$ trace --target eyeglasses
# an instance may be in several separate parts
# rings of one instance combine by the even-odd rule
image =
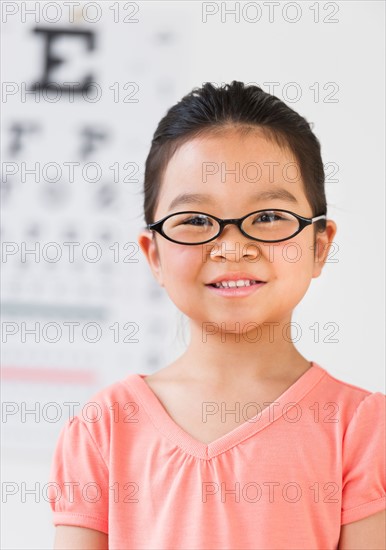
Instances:
[[[279,242],[287,240],[298,234],[307,226],[321,219],[326,219],[326,215],[321,215],[311,218],[304,217],[283,209],[258,210],[237,219],[221,219],[209,214],[196,211],[186,211],[170,214],[158,221],[147,225],[147,229],[157,232],[168,240],[178,244],[195,245],[207,243],[219,237],[226,225],[231,224],[237,225],[242,234],[251,239],[262,242]]]

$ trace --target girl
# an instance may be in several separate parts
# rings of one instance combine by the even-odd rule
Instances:
[[[327,218],[323,167],[319,143],[306,120],[274,96],[256,87],[235,81],[220,88],[208,83],[194,90],[169,110],[156,129],[146,164],[144,194],[146,227],[137,238],[157,282],[164,287],[174,304],[190,319],[190,342],[185,352],[173,363],[150,375],[132,373],[91,398],[102,413],[94,423],[76,415],[62,430],[55,453],[51,474],[53,521],[57,527],[55,549],[281,549],[382,549],[385,543],[385,395],[357,387],[334,378],[318,364],[300,355],[291,338],[291,316],[313,279],[320,275],[336,232],[336,224]]]

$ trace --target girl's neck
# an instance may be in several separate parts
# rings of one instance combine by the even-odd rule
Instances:
[[[278,382],[295,379],[302,375],[310,366],[310,362],[299,353],[291,339],[289,329],[283,332],[283,328],[287,323],[275,325],[271,323],[261,327],[261,334],[255,330],[248,333],[223,333],[207,327],[205,336],[201,328],[191,322],[191,335],[190,342],[185,352],[173,363],[167,368],[168,374],[181,379],[193,379],[198,381],[229,386],[233,384],[242,384],[250,382]]]

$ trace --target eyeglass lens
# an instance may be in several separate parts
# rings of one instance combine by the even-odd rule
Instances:
[[[299,222],[297,218],[289,213],[272,210],[267,210],[254,213],[244,219],[242,226],[243,230],[251,237],[268,241],[273,241],[287,238],[292,236],[299,229]],[[163,231],[167,236],[176,241],[183,243],[197,243],[211,239],[218,234],[220,227],[219,223],[213,218],[204,214],[193,213],[176,214],[168,218],[163,225]]]

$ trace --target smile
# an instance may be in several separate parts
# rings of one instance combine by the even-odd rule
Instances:
[[[221,287],[227,288],[242,287],[257,284],[260,282],[257,280],[253,280],[245,279],[247,280],[239,279],[241,280],[236,280],[222,281],[218,283],[214,283],[210,286],[214,286],[218,288],[223,288]]]
[[[263,287],[267,283],[258,281],[249,280],[247,281],[230,281],[212,284],[205,285],[210,291],[220,296],[231,297],[238,297],[247,296],[256,292]],[[240,283],[242,284],[235,284]]]

